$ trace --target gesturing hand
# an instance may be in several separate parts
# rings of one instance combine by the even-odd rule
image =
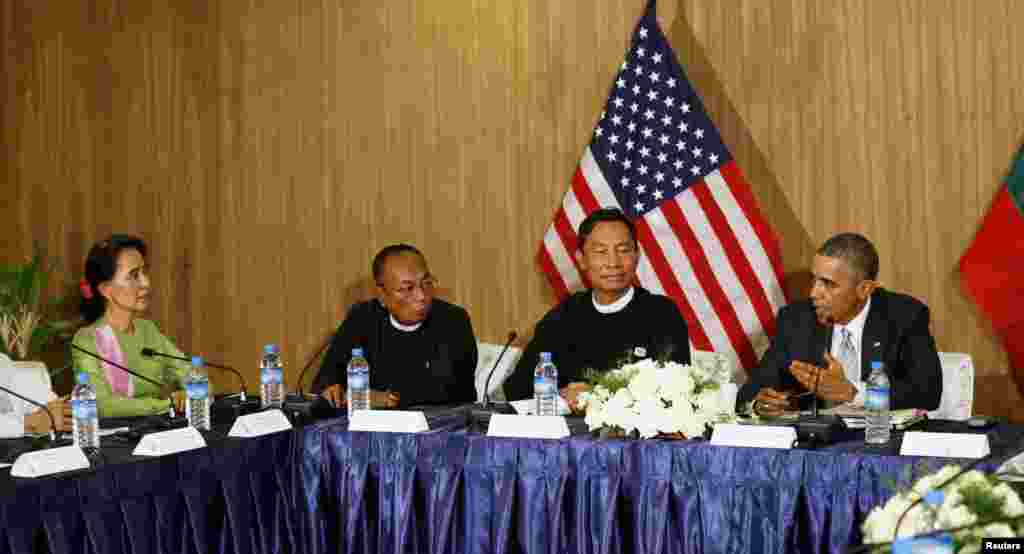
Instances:
[[[830,354],[825,354],[827,364],[826,368],[820,368],[812,364],[800,361],[795,361],[791,363],[789,371],[806,390],[815,392],[819,398],[833,402],[849,402],[855,398],[857,390],[855,386],[846,379],[844,368],[841,363]]]

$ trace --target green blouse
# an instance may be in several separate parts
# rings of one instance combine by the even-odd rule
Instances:
[[[149,320],[135,319],[133,332],[123,332],[112,328],[121,350],[125,366],[140,374],[145,375],[159,382],[172,382],[180,389],[190,367],[188,362],[159,357],[146,358],[141,355],[142,348],[150,348],[156,351],[176,356],[184,356],[173,342],[161,333],[155,323]],[[73,354],[73,366],[76,372],[86,371],[96,389],[99,417],[113,417],[150,415],[167,412],[170,400],[159,398],[159,387],[136,377],[130,376],[133,383],[133,395],[129,397],[114,393],[108,380],[102,362],[76,350]],[[95,333],[97,329],[107,324],[102,318],[96,322],[79,330],[73,340],[74,344],[91,352],[100,353],[97,346]]]

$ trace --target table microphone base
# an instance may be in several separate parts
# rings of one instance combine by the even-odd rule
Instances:
[[[252,398],[248,398],[243,402],[237,396],[216,398],[211,407],[211,416],[214,423],[233,423],[238,417],[257,412],[261,410],[261,403],[258,397]]]
[[[841,417],[833,415],[819,415],[817,416],[801,416],[793,425],[797,432],[797,440],[800,445],[811,448],[829,445],[839,440],[839,435],[847,429]]]
[[[336,414],[337,410],[330,405],[327,401],[317,396],[301,395],[292,393],[287,395],[282,406],[282,410],[288,418],[292,421],[293,425],[300,424],[325,417],[331,417]]]

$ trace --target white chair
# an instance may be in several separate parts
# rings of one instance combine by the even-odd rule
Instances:
[[[938,352],[942,369],[942,392],[939,409],[929,412],[929,418],[963,421],[971,417],[973,404],[975,370],[971,356],[963,353]]]
[[[478,362],[475,374],[475,381],[478,401],[483,401],[485,384],[488,375],[495,363],[503,347],[503,344],[478,343]],[[502,385],[511,373],[522,354],[522,349],[510,346],[501,360],[500,364],[495,370],[489,385],[489,399],[503,401],[505,398]]]
[[[43,362],[12,362],[0,353],[0,384],[40,403],[45,404],[57,398],[53,392],[49,373]],[[0,437],[7,438],[19,437],[23,435],[23,417],[39,409],[33,405],[0,391]]]

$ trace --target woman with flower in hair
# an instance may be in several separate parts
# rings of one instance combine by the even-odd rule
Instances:
[[[167,358],[144,358],[140,352],[145,348],[177,356],[184,356],[173,341],[162,334],[154,322],[140,318],[148,306],[151,291],[146,262],[147,247],[141,239],[127,235],[114,235],[92,246],[85,261],[85,275],[80,284],[82,298],[81,309],[86,325],[76,333],[73,342],[77,346],[164,384],[160,387],[131,375],[117,367],[75,350],[73,359],[76,372],[87,372],[96,390],[100,417],[140,416],[166,412],[171,398],[179,413],[184,405],[182,382],[189,368],[187,363]]]

